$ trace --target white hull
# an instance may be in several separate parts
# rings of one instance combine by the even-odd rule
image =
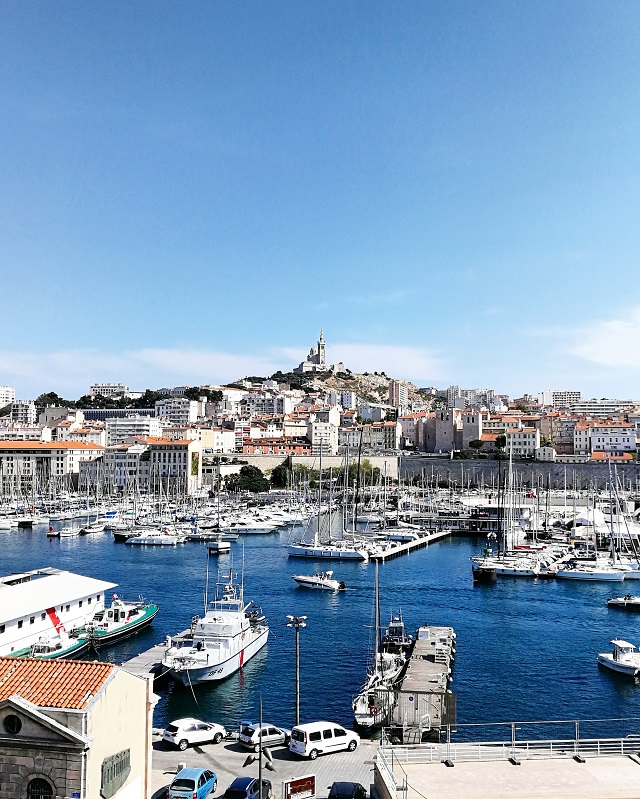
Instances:
[[[288,553],[290,557],[305,557],[335,559],[364,560],[369,560],[369,553],[364,549],[349,547],[341,547],[330,545],[325,547],[300,544],[293,544],[288,547]]]
[[[625,572],[622,571],[618,572],[604,570],[600,571],[569,570],[559,569],[556,573],[557,579],[567,579],[587,581],[621,581],[625,579]]]
[[[186,686],[207,682],[215,682],[223,680],[235,673],[247,663],[267,642],[269,631],[267,627],[258,636],[243,648],[223,662],[211,663],[189,667],[171,668],[170,673],[174,678],[180,681]]]
[[[603,653],[598,655],[598,663],[614,671],[631,676],[637,676],[640,671],[640,658],[639,658],[633,662],[615,661],[611,653]]]
[[[338,591],[341,587],[339,580],[316,578],[318,577],[299,575],[293,575],[292,579],[301,587],[312,589],[321,590]]]

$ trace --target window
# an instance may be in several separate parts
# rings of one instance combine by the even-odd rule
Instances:
[[[309,740],[312,741],[320,741],[321,739],[321,734],[318,730],[318,732],[311,732],[309,736]]]
[[[334,728],[334,735],[336,738],[341,737],[345,737],[347,734],[346,730],[339,728]]]
[[[35,778],[30,781],[27,787],[27,799],[47,799],[54,796],[52,787],[50,785],[47,781],[41,778]]]
[[[18,629],[21,629],[23,625],[23,620],[19,620],[17,624]]]
[[[1,625],[0,626],[0,634],[4,633],[5,631],[5,625],[3,624]]]
[[[46,618],[46,613],[41,613],[41,619],[43,622]]]
[[[70,610],[70,605],[67,605],[66,608],[66,612],[69,612]]]
[[[19,734],[22,726],[22,722],[20,718],[16,715],[10,714],[5,717],[3,721],[3,726],[5,731],[10,735],[15,735]]]
[[[333,737],[332,732],[330,729],[327,729],[323,730],[323,738],[325,739],[329,739]]]
[[[35,617],[30,617],[30,624],[34,624],[35,621]]]
[[[83,600],[79,600],[78,606],[81,607],[83,606]]]

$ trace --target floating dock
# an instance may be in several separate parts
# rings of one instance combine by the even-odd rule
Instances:
[[[455,724],[455,696],[450,690],[456,638],[453,627],[423,626],[417,630],[416,639],[402,680],[395,690],[395,699],[390,717],[391,735],[395,735],[404,743],[419,743],[426,740],[438,739],[443,728]]]
[[[413,540],[405,542],[392,542],[388,547],[381,551],[370,556],[370,560],[382,562],[411,552],[415,550],[423,548],[434,542],[451,535],[451,530],[443,530],[438,532],[428,533],[423,534]]]

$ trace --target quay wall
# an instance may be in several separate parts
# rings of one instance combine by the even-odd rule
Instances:
[[[548,479],[552,489],[563,489],[566,485],[568,489],[604,488],[608,486],[609,470],[607,463],[566,464],[530,461],[513,462],[513,472],[516,485],[546,487]],[[498,461],[492,460],[462,460],[440,459],[410,455],[401,458],[400,473],[402,478],[424,479],[431,482],[435,479],[460,486],[497,483]],[[627,489],[640,490],[640,462],[631,462],[614,466],[620,485]],[[508,466],[508,461],[502,461],[500,467],[504,479]]]
[[[294,455],[290,456],[237,454],[237,455],[220,456],[222,465],[228,465],[233,457],[245,464],[255,466],[265,473],[270,471],[277,466],[287,463],[293,466],[301,465],[318,470],[320,463],[319,456]],[[388,477],[395,480],[398,476],[398,456],[377,456],[363,455],[362,459],[368,460],[374,468],[379,468],[382,475],[386,472]],[[331,468],[338,469],[344,467],[344,456],[327,456],[323,455],[322,461],[323,473]],[[357,463],[357,455],[349,458],[350,463]]]

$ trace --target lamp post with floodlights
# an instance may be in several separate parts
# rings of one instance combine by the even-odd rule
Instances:
[[[302,616],[296,617],[289,615],[287,617],[287,626],[292,627],[295,631],[295,641],[296,685],[296,725],[299,725],[300,721],[300,683],[299,660],[299,629],[307,626],[306,623],[307,616]]]

